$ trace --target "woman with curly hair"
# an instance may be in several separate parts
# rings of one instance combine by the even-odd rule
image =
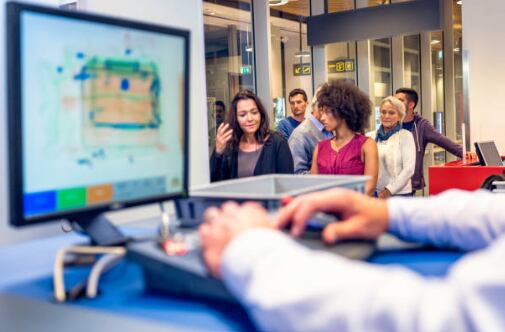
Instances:
[[[252,92],[248,90],[242,90],[233,98],[226,122],[221,124],[218,129],[216,135],[215,149],[210,159],[211,182],[229,179],[275,173],[282,173],[293,174],[294,169],[292,156],[287,142],[281,135],[270,130],[267,112],[258,97]]]
[[[317,146],[314,152],[311,174],[358,175],[368,175],[371,179],[366,183],[365,193],[372,196],[375,190],[378,176],[378,154],[376,141],[364,135],[371,113],[371,104],[368,96],[361,91],[351,82],[344,80],[336,80],[323,85],[317,95],[318,106],[322,108],[321,120],[326,130],[333,132],[333,138],[321,141]]]

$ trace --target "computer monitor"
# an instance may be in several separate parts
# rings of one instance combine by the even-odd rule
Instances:
[[[124,241],[122,234],[104,220],[103,213],[111,210],[187,196],[188,183],[189,32],[184,30],[79,12],[11,2],[6,5],[7,18],[9,177],[10,223],[19,226],[64,219],[80,224],[96,244],[112,244]]]
[[[476,150],[477,155],[479,159],[480,164],[484,166],[503,166],[503,162],[500,156],[494,141],[487,141],[483,142],[476,142],[474,143]]]

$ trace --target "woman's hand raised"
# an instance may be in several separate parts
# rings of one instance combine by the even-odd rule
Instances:
[[[218,128],[216,135],[215,150],[217,154],[223,154],[226,149],[226,148],[232,137],[233,131],[227,123],[222,123]]]

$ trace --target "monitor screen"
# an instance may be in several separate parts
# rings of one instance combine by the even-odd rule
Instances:
[[[481,165],[486,166],[503,166],[503,163],[498,151],[496,145],[494,141],[487,141],[485,142],[476,142],[475,145],[477,154]]]
[[[184,196],[187,192],[187,127],[189,63],[189,32],[181,30],[126,20],[17,3],[7,3],[9,127],[10,201],[11,223],[19,226],[54,219],[72,219],[109,210]]]

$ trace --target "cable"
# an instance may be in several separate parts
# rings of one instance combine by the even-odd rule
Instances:
[[[107,271],[117,264],[124,256],[126,253],[126,248],[121,248],[123,249],[121,254],[108,254],[103,256],[94,264],[90,273],[88,279],[86,290],[86,296],[89,298],[95,298],[97,294],[98,285],[99,279],[102,273]]]
[[[64,273],[64,260],[67,253],[82,254],[102,254],[113,255],[123,257],[127,250],[123,247],[114,247],[92,246],[73,246],[61,249],[57,253],[55,260],[53,272],[53,277],[54,297],[57,302],[64,302],[66,299],[63,271]],[[100,275],[92,277],[98,281],[99,276]],[[100,272],[104,269],[99,266],[98,271]],[[97,264],[102,260],[100,259]],[[96,289],[95,294],[96,296]]]

